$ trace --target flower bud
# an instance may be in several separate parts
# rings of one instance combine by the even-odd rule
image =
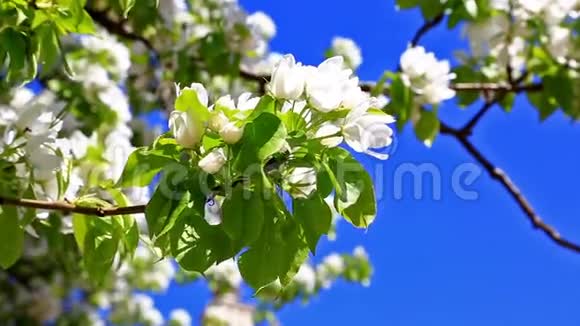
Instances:
[[[236,110],[236,106],[233,100],[230,95],[226,95],[219,98],[215,103],[215,109],[218,110],[223,110],[223,109],[232,111]]]
[[[221,147],[212,151],[199,161],[198,165],[201,169],[207,173],[211,174],[215,174],[222,168],[226,161],[225,153]]]
[[[199,121],[197,121],[186,112],[178,111],[174,111],[170,113],[169,123],[169,127],[175,138],[178,144],[186,148],[194,148],[200,141],[202,137],[204,132],[203,127]]]
[[[225,125],[229,123],[229,120],[225,114],[221,111],[215,111],[213,112],[212,112],[209,120],[208,125],[210,129],[216,132],[220,132],[220,131]]]
[[[228,123],[221,129],[219,133],[221,137],[222,137],[225,143],[230,144],[234,144],[238,142],[241,138],[243,134],[243,128],[237,127],[234,122],[229,122],[231,123]]]
[[[305,85],[305,78],[304,69],[300,64],[296,64],[294,57],[291,55],[286,55],[274,68],[268,88],[271,93],[277,98],[282,99],[294,100],[299,99],[303,93]]]

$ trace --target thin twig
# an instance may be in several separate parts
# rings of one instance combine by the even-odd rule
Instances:
[[[531,223],[533,227],[540,230],[554,242],[563,247],[571,250],[580,253],[580,245],[564,238],[560,234],[555,228],[548,224],[539,216],[526,198],[505,172],[496,166],[479,151],[462,131],[463,130],[453,128],[441,122],[441,134],[449,135],[455,138],[467,151],[489,174],[494,180],[498,181],[511,196]]]
[[[86,8],[86,10],[89,14],[93,20],[103,27],[110,33],[120,36],[129,40],[139,41],[148,48],[151,52],[157,53],[156,49],[150,41],[146,38],[129,30],[126,26],[122,21],[116,21],[111,18],[107,15],[107,11],[98,11],[90,8]]]
[[[107,216],[136,214],[145,212],[146,205],[141,205],[121,207],[90,207],[77,205],[64,201],[47,201],[27,199],[0,197],[0,205],[8,205],[21,207],[25,207],[55,211],[59,211],[65,213],[77,213],[87,215],[93,215],[102,217]]]
[[[526,92],[535,92],[543,90],[543,83],[535,83],[524,85],[517,85],[497,83],[455,83],[450,85],[450,88],[456,91],[466,91],[507,92],[513,92],[517,93]]]
[[[498,102],[495,98],[494,100],[486,101],[484,103],[480,110],[461,128],[462,132],[467,135],[471,135],[473,129],[476,125],[493,106]]]
[[[432,19],[425,22],[417,31],[412,39],[410,43],[411,47],[417,46],[424,35],[425,35],[432,29],[438,25],[442,22],[445,15],[443,12],[438,15]]]

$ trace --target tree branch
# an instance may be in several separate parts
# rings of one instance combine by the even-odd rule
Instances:
[[[496,166],[479,151],[468,138],[468,136],[460,129],[452,128],[441,121],[441,134],[449,135],[455,138],[480,165],[487,171],[491,178],[499,182],[503,187],[508,192],[524,213],[534,228],[541,230],[547,237],[557,244],[572,251],[580,253],[580,245],[564,238],[560,234],[554,227],[544,222],[542,218],[536,213],[534,209],[526,198],[505,172]]]
[[[108,216],[133,214],[144,213],[146,205],[141,205],[121,207],[90,207],[77,205],[64,201],[54,201],[56,202],[37,200],[0,197],[0,206],[7,205],[40,209],[55,211],[59,211],[65,213],[77,213],[87,215],[93,215],[101,217]]]
[[[465,125],[462,129],[463,133],[469,135],[471,134],[473,129],[475,126],[483,117],[497,102],[496,100],[491,100],[493,101],[486,101],[482,107]]]
[[[517,93],[526,92],[535,92],[543,90],[543,83],[535,83],[524,85],[517,85],[497,83],[455,83],[450,85],[450,88],[456,91],[473,91],[496,92],[513,92]]]
[[[417,31],[412,39],[410,43],[411,47],[417,46],[424,35],[425,35],[432,29],[441,23],[445,15],[443,12],[442,12],[431,20],[425,22]]]
[[[151,42],[146,38],[129,30],[126,26],[122,21],[116,21],[109,17],[106,11],[98,11],[94,9],[87,7],[86,10],[94,21],[96,22],[108,31],[109,33],[117,35],[130,40],[138,41],[142,43],[151,51],[157,54],[157,51]]]

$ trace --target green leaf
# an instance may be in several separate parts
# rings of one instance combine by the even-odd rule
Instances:
[[[421,110],[421,115],[419,119],[415,125],[415,132],[416,136],[419,140],[423,142],[429,147],[431,146],[435,138],[439,134],[440,123],[438,118],[436,112],[424,110]]]
[[[329,160],[329,165],[339,184],[342,191],[342,196],[337,195],[335,198],[335,206],[338,212],[348,221],[356,227],[366,228],[373,222],[376,214],[376,204],[374,190],[372,180],[364,167],[347,151],[341,148],[334,148],[328,150]]]
[[[264,203],[262,196],[261,187],[257,187],[257,189],[253,190],[246,189],[242,184],[238,184],[234,188],[232,192],[226,196],[222,206],[222,223],[224,230],[232,240],[239,242],[243,245],[250,245],[258,239],[261,233],[264,222]]]
[[[244,171],[254,163],[261,163],[268,157],[280,151],[284,144],[287,133],[286,129],[280,119],[273,114],[265,112],[263,113],[245,127],[243,136],[240,142],[242,144],[237,157],[235,165],[238,170]]]
[[[44,65],[45,70],[53,68],[58,61],[60,57],[60,48],[58,42],[58,37],[54,28],[52,24],[43,24],[42,26],[38,27],[35,31],[38,44],[39,44],[40,54],[39,60],[40,64]]]
[[[443,11],[443,6],[441,2],[436,0],[421,0],[420,3],[420,7],[424,18],[427,19],[433,19]]]
[[[9,64],[6,76],[6,81],[10,84],[14,83],[18,81],[22,81],[22,75],[25,71],[28,56],[27,49],[28,45],[27,36],[12,29],[8,28],[3,31],[0,35],[0,47],[4,48],[8,55]]]
[[[22,254],[24,242],[24,231],[20,228],[18,214],[16,207],[10,206],[1,206],[0,219],[0,266],[4,269],[8,268],[18,261]]]
[[[328,233],[331,227],[332,221],[332,213],[326,202],[324,200],[317,192],[314,195],[306,199],[293,199],[293,212],[294,216],[301,226],[304,232],[307,243],[312,253],[315,254],[317,244],[321,236]]]
[[[255,119],[263,113],[267,112],[268,113],[275,113],[276,100],[272,97],[268,95],[264,95],[260,100],[248,118],[249,122]]]
[[[171,211],[166,220],[162,229],[156,234],[157,238],[162,236],[171,230],[174,226],[177,220],[181,214],[187,207],[190,203],[191,195],[189,191],[185,191],[181,197],[173,203],[173,206],[170,211]]]
[[[72,223],[73,233],[78,246],[81,253],[84,252],[84,247],[86,234],[89,227],[87,219],[95,217],[93,217],[80,214],[73,214],[72,219]]]
[[[154,148],[141,147],[132,152],[128,158],[121,176],[117,183],[118,187],[133,187],[131,186],[141,187],[149,185],[153,179],[163,168],[172,169],[179,169],[180,165],[176,163],[180,154],[180,147],[174,144],[168,143],[164,144],[160,144]]]
[[[548,96],[542,92],[527,92],[527,96],[529,101],[538,111],[540,115],[540,120],[542,121],[546,119],[550,116],[557,110],[558,106],[557,100],[554,97]]]
[[[136,2],[136,0],[120,0],[120,5],[123,12],[123,16],[126,18],[127,18],[129,11],[132,9]]]
[[[170,173],[164,173],[163,176],[145,209],[145,215],[147,222],[150,235],[152,239],[155,239],[168,231],[166,228],[167,225],[173,223],[174,225],[176,219],[189,201],[190,197],[190,193],[186,189],[188,180],[180,173],[174,175]],[[179,206],[179,211],[174,213]]]
[[[106,233],[98,228],[90,228],[85,236],[84,251],[84,257],[85,267],[91,278],[96,284],[102,284],[103,281],[108,274],[112,266],[114,258],[118,248],[119,240],[113,233]]]
[[[396,2],[398,7],[401,9],[409,9],[415,7],[419,4],[421,0],[397,0]]]
[[[392,115],[397,116],[397,126],[400,131],[410,118],[413,105],[413,100],[412,91],[405,84],[400,75],[396,75],[392,80],[390,86],[391,101],[389,103],[386,107],[386,112]]]
[[[562,69],[558,74],[554,75],[545,76],[543,80],[545,93],[544,96],[551,96],[555,98],[559,105],[565,113],[573,117],[576,117],[580,108],[574,106],[574,89],[572,79],[568,76],[568,72]]]
[[[171,253],[182,268],[188,271],[194,271],[202,273],[213,264],[232,258],[241,248],[234,244],[220,226],[211,226],[203,219],[203,203],[200,198],[194,199],[194,205],[187,207],[179,217],[169,234],[171,245]]]
[[[257,291],[279,278],[282,285],[288,284],[291,280],[308,255],[308,247],[304,241],[301,230],[288,213],[276,208],[275,205],[266,205],[267,216],[272,217],[266,220],[262,234],[258,240],[245,252],[241,255],[238,261],[238,266],[243,279]],[[273,202],[281,202],[280,198],[276,197]]]

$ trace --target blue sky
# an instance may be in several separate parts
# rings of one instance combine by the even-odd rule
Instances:
[[[379,204],[379,214],[375,223],[365,232],[340,223],[337,242],[322,244],[319,253],[323,255],[332,251],[350,251],[358,244],[365,245],[376,268],[371,287],[367,288],[340,282],[305,306],[296,304],[281,310],[279,317],[284,325],[350,325],[354,323],[365,325],[579,325],[580,271],[580,256],[554,245],[539,231],[534,230],[507,193],[484,173],[468,188],[478,193],[478,200],[460,200],[451,189],[453,172],[459,165],[474,162],[453,138],[440,136],[431,149],[424,148],[409,129],[398,135],[398,146],[392,158],[384,163],[362,157],[365,166],[374,171],[377,165],[383,169],[385,194]],[[568,238],[580,240],[580,200],[577,188],[580,183],[580,153],[577,149],[580,141],[580,128],[559,113],[540,124],[537,114],[524,98],[518,98],[512,112],[507,114],[495,107],[477,127],[473,141],[492,161],[509,173],[545,220],[556,227]],[[278,34],[272,43],[273,51],[292,53],[301,61],[310,64],[318,64],[334,35],[352,37],[362,48],[364,62],[359,71],[361,79],[374,80],[386,69],[393,69],[408,41],[422,22],[419,12],[395,12],[393,1],[369,0],[361,2],[296,0],[290,2],[242,0],[242,4],[250,11],[262,10],[271,15],[278,25]],[[442,190],[440,200],[431,199],[431,183],[424,184],[424,199],[414,199],[411,178],[403,180],[403,199],[394,199],[393,192],[393,172],[404,163],[431,163],[441,171]],[[207,297],[207,290],[199,284],[185,287],[173,286],[166,295],[157,299],[163,312],[184,305],[197,317]],[[424,38],[423,45],[441,58],[451,58],[454,50],[465,45],[458,29],[447,33],[442,26]],[[450,125],[459,126],[476,112],[479,106],[461,110],[450,101],[441,107],[440,114]]]

